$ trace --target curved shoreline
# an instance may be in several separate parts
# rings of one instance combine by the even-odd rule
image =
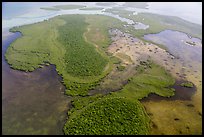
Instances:
[[[73,81],[70,81],[75,83],[76,82],[80,84],[89,84],[91,87],[91,84],[95,84],[97,83],[109,73],[112,67],[111,66],[113,65],[109,64],[112,62],[108,62],[110,63],[106,65],[110,66],[102,72],[99,76],[88,76],[84,78],[85,77],[81,78],[80,76],[78,77],[74,77],[69,74],[66,74],[66,78],[65,76],[63,77],[62,75],[63,73],[58,70],[56,66],[56,70],[58,74],[59,75],[64,79],[61,81],[63,84],[64,85],[66,84],[67,89],[68,88],[66,82],[71,79]],[[20,27],[12,27],[14,28],[10,28],[9,31],[14,33],[15,32],[20,32],[23,37],[23,33],[17,29]],[[34,69],[27,70],[31,72],[38,68],[40,68],[39,64],[38,66],[32,67]],[[17,68],[14,69],[22,71],[21,68],[22,70],[21,66],[19,69]],[[7,63],[10,65],[12,64]],[[32,23],[31,25],[33,25]],[[8,63],[8,60],[7,61]]]
[[[10,66],[7,61],[2,58],[2,74],[3,72],[2,80],[3,84],[2,93],[2,116],[3,114],[2,121],[3,123],[2,128],[3,134],[60,134],[64,135],[62,129],[64,125],[64,121],[66,120],[66,113],[68,108],[67,103],[71,101],[70,97],[64,94],[65,88],[61,81],[61,77],[57,73],[54,65],[46,66],[42,68],[38,68],[31,72],[20,71],[9,67]],[[10,46],[10,42],[13,38],[14,42],[18,37],[14,39],[15,33],[14,33],[2,42],[5,50],[2,50],[2,53]],[[48,105],[52,103],[54,105]],[[59,117],[56,119],[53,117]],[[54,121],[57,124],[53,124]],[[50,119],[52,117],[55,119]],[[46,110],[48,111],[41,111]],[[4,54],[1,55],[4,56]]]
[[[20,72],[26,73],[30,73],[38,71],[38,69],[41,69],[41,67],[39,67],[35,69],[32,71],[30,71],[26,72],[26,71],[14,68],[10,67],[12,66],[10,65],[5,57],[5,54],[8,47],[15,41],[19,38],[21,38],[23,35],[21,31],[8,31],[11,32],[14,34],[20,33],[19,34],[21,35],[19,36],[10,43],[6,48],[3,55],[4,56],[4,60],[7,64],[9,67],[10,68],[14,70],[16,70]],[[48,66],[46,65],[41,65],[44,67],[53,66],[54,66],[54,71],[56,71],[56,72],[60,78],[60,83],[65,86],[65,90],[66,90],[66,86],[65,85],[62,81],[63,81],[63,78],[61,74],[59,74],[59,73],[56,69],[56,65],[54,64],[49,63],[49,65]],[[66,93],[65,95],[67,96]]]

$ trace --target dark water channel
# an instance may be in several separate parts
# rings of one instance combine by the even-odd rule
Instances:
[[[71,99],[70,97],[64,95],[65,87],[60,83],[61,77],[56,73],[54,65],[46,66],[42,68],[36,69],[35,71],[28,73],[21,71],[11,69],[5,60],[4,57],[5,52],[10,43],[22,35],[19,33],[15,33],[8,36],[2,43],[2,134],[59,134],[63,134],[62,128],[66,120],[67,115],[68,105]]]

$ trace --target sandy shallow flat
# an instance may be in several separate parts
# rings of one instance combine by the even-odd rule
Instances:
[[[153,44],[147,43],[140,40],[120,31],[121,30],[113,29],[110,32],[112,36],[113,43],[109,47],[108,51],[112,53],[117,57],[118,53],[127,55],[131,58],[132,62],[123,61],[126,64],[132,64],[136,65],[140,63],[141,60],[151,59],[162,66],[176,78],[176,79],[181,80],[181,79],[193,82],[197,88],[197,90],[190,101],[184,101],[180,100],[172,101],[163,100],[159,102],[150,101],[146,102],[142,102],[146,109],[147,113],[149,113],[152,121],[152,127],[151,134],[201,134],[202,128],[202,85],[201,87],[202,81],[202,64],[191,62],[187,63],[183,60],[174,56],[170,53],[164,50]],[[194,105],[187,105],[192,104]]]

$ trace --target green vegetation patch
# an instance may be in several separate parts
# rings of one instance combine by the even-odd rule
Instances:
[[[62,82],[67,84],[66,87],[65,94],[73,96],[78,96],[78,95],[82,96],[86,96],[87,95],[87,91],[94,88],[97,84],[98,86],[98,81],[92,82],[82,83],[84,82],[77,82],[68,80],[68,81],[65,82],[65,81]]]
[[[126,70],[124,69],[127,67],[120,65],[116,67],[118,68],[117,69],[120,71]]]
[[[186,82],[179,84],[184,87],[190,88],[194,87],[193,83],[191,82]]]
[[[94,102],[99,100],[105,96],[101,94],[96,94],[98,95],[83,97],[74,97],[74,98],[71,102],[71,103],[73,107],[68,111],[68,115],[69,117],[74,116],[79,113],[80,113],[82,109],[86,107],[90,104]]]
[[[124,87],[121,91],[117,92],[118,93],[114,92],[111,94],[122,97],[127,97],[131,99],[141,99],[148,96],[149,93],[154,93],[164,97],[169,97],[174,95],[174,93],[175,89],[169,87],[175,83],[175,79],[160,66],[150,61],[148,61],[144,63],[144,61],[142,61],[140,66],[136,67],[137,71],[137,74],[131,78],[129,79],[129,83],[126,85]]]
[[[64,127],[64,133],[67,135],[135,135],[139,134],[144,135],[148,134],[149,130],[149,119],[144,111],[144,109],[138,100],[133,102],[128,100],[129,99],[111,97],[109,96],[101,98],[98,96],[95,98],[87,99],[89,98],[88,96],[85,100],[90,101],[88,106],[81,107],[80,105],[76,106],[75,104],[75,108],[80,106],[81,109],[74,113],[69,116],[69,118]],[[97,101],[92,101],[95,99]],[[82,101],[84,104],[84,100]]]
[[[107,60],[100,55],[95,49],[92,45],[84,41],[83,34],[85,32],[87,25],[83,20],[85,20],[86,19],[82,16],[72,16],[72,19],[64,17],[65,18],[61,17],[66,21],[66,24],[62,26],[59,27],[59,38],[58,36],[59,41],[63,44],[66,50],[65,57],[64,56],[66,63],[66,70],[70,75],[77,76],[87,76],[100,75],[102,72],[107,63]]]
[[[111,60],[113,63],[114,64],[120,64],[122,61],[118,58],[114,56],[113,57],[112,55]]]
[[[122,90],[105,95],[98,94],[94,96],[84,97],[77,97],[72,100],[72,104],[73,108],[68,112],[68,119],[64,127],[64,133],[67,135],[129,135],[144,135],[149,134],[150,126],[149,124],[150,120],[143,107],[138,100],[148,96],[149,93],[154,93],[164,97],[169,97],[174,95],[174,89],[170,88],[175,82],[174,78],[170,74],[166,72],[164,68],[156,64],[149,60],[145,61],[140,61],[140,65],[136,67],[137,73],[130,79],[128,84],[124,86]]]
[[[133,62],[131,58],[131,57],[126,54],[122,53],[116,53],[116,55],[117,57],[122,59],[128,62]]]
[[[56,65],[56,70],[58,74],[62,76],[64,85],[66,86],[65,94],[74,96],[79,95],[86,96],[88,90],[93,89],[102,78],[105,77],[112,67],[112,63],[109,58],[106,54],[105,51],[98,48],[89,41],[93,35],[89,35],[86,42],[84,34],[87,30],[88,23],[84,21],[87,18],[91,19],[92,17],[97,20],[101,20],[105,16],[89,15],[62,15],[42,22],[29,25],[25,25],[20,27],[15,27],[9,30],[13,32],[20,31],[23,36],[15,41],[9,46],[5,56],[8,62],[12,68],[25,71],[32,71],[47,64],[52,64]],[[101,28],[101,32],[98,33],[108,31],[108,22],[107,25]],[[102,34],[102,36],[108,39],[108,32]],[[96,41],[99,47],[103,46],[101,42]],[[107,21],[111,22],[111,18]],[[88,26],[91,28],[93,26]]]
[[[54,64],[52,60],[52,58],[56,53],[57,55],[55,59],[56,60],[60,63],[62,61],[58,61],[59,58],[62,58],[63,54],[63,47],[53,42],[53,38],[54,40],[57,33],[55,29],[50,29],[51,26],[55,26],[55,27],[63,23],[63,21],[58,20],[54,20],[52,21],[46,21],[36,24],[29,25],[25,25],[20,27],[15,27],[9,30],[12,32],[20,31],[21,32],[23,36],[12,43],[8,48],[6,52],[5,57],[8,62],[11,66],[12,68],[25,71],[32,71],[37,68],[46,63],[51,62]]]

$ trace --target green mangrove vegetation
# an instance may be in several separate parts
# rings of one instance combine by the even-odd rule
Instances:
[[[118,67],[117,65],[117,69],[120,71],[123,71],[125,68],[125,66],[120,65]]]
[[[103,15],[102,16],[101,14],[99,19],[99,15],[90,15],[92,16],[87,15],[86,22],[89,24],[88,27],[86,35],[87,39],[92,43],[96,44],[97,45],[104,50],[112,43],[111,39],[109,35],[109,29],[113,28],[120,29],[124,29],[123,25],[127,23],[122,22],[119,20],[118,19]]]
[[[64,131],[65,135],[138,135],[136,134],[144,135],[148,134],[149,130],[149,118],[144,111],[144,109],[140,102],[136,100],[134,101],[130,101],[123,97],[114,97],[110,96],[101,97],[101,95],[96,95],[96,97],[89,97],[77,99],[73,103],[75,111],[69,113],[69,117],[64,127]]]
[[[66,62],[66,71],[70,74],[74,76],[96,76],[101,74],[103,70],[107,63],[107,60],[100,55],[94,48],[91,44],[85,42],[83,36],[83,34],[85,31],[87,24],[79,20],[83,20],[86,18],[80,18],[76,16],[73,16],[71,21],[69,18],[65,17],[62,19],[68,22],[64,25],[59,27],[59,35],[58,39],[66,48],[65,58]]]
[[[106,95],[98,94],[94,96],[82,97],[75,97],[72,101],[72,108],[68,112],[68,119],[64,126],[64,133],[67,135],[126,135],[144,135],[149,134],[150,126],[150,120],[143,107],[138,100],[148,96],[149,93],[154,93],[164,97],[169,97],[174,95],[174,89],[170,88],[175,82],[174,78],[170,74],[165,71],[165,69],[149,60],[145,61],[141,61],[139,66],[137,68],[136,66],[137,72],[131,79],[130,77],[128,84],[124,86],[122,90],[116,92],[112,92]]]
[[[56,69],[58,73],[62,76],[64,85],[66,86],[65,94],[74,96],[79,95],[85,96],[88,90],[96,86],[98,82],[101,79],[110,72],[113,63],[103,47],[107,47],[111,40],[108,34],[108,28],[115,26],[121,28],[123,23],[116,19],[112,19],[111,17],[95,15],[62,15],[42,22],[29,25],[25,25],[20,27],[15,27],[9,30],[12,32],[20,31],[24,35],[13,43],[9,47],[5,55],[6,59],[12,68],[25,71],[32,71],[46,64],[52,64],[56,65]],[[97,31],[96,35],[91,33]],[[89,30],[86,30],[88,26]]]
[[[121,62],[122,61],[118,58],[114,56],[113,56],[109,59],[111,59],[113,64],[120,64]]]
[[[193,83],[191,82],[186,82],[179,84],[184,87],[190,88],[194,87]]]
[[[148,96],[148,94],[153,93],[154,93],[160,96],[166,97],[170,97],[174,95],[174,91],[176,90],[170,87],[173,86],[175,82],[175,80],[170,74],[166,72],[164,68],[156,64],[149,60],[147,61],[141,61],[140,65],[139,65],[136,67],[137,73],[136,75],[129,79],[129,83],[128,84],[124,86],[122,90],[117,92],[113,92],[112,94],[120,97],[126,97],[132,99],[141,99]]]

